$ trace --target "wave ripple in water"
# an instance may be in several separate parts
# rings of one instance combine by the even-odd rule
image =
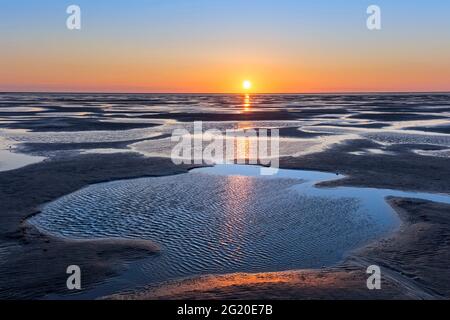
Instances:
[[[226,165],[213,168],[198,169],[181,175],[109,182],[90,186],[63,197],[45,206],[40,214],[29,220],[43,232],[66,238],[77,239],[116,237],[152,240],[161,246],[161,253],[139,263],[130,277],[137,284],[147,284],[186,276],[213,273],[279,271],[300,268],[314,268],[337,263],[346,252],[386,233],[396,226],[396,220],[388,208],[374,214],[362,199],[350,194],[336,197],[315,194],[314,181],[336,178],[331,174],[290,170],[281,170],[278,176],[268,178],[242,174],[238,172],[251,166],[230,166],[240,170],[231,174],[220,172]]]

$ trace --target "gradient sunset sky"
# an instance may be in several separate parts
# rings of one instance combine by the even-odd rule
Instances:
[[[70,1],[0,0],[0,91],[153,92],[219,93],[242,92],[242,82],[247,79],[253,82],[253,92],[270,93],[343,92],[408,91],[450,91],[450,0],[308,0],[74,0]],[[66,7],[72,4],[80,5],[82,12],[82,31],[71,31],[66,28]],[[369,31],[366,27],[366,8],[373,3],[382,8],[382,31]]]

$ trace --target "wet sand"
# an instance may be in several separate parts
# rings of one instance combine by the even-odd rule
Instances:
[[[418,130],[428,132],[442,133],[446,134],[450,134],[450,125],[446,126],[442,126],[426,127],[411,127],[406,129],[414,130]]]
[[[450,216],[443,214],[450,211],[450,205],[438,204],[426,201],[411,199],[389,198],[389,202],[395,209],[402,219],[403,224],[400,230],[390,237],[356,251],[342,263],[335,267],[319,270],[305,270],[271,273],[243,274],[244,273],[213,276],[207,276],[171,282],[157,287],[153,287],[137,292],[130,292],[107,297],[111,299],[222,299],[230,300],[237,299],[280,299],[284,300],[311,299],[315,300],[330,299],[448,299],[450,295],[449,270],[447,265],[450,258],[448,245],[450,240]],[[368,290],[366,284],[368,276],[365,272],[367,267],[374,264],[380,266],[382,274],[381,290]]]
[[[63,118],[61,117],[56,119],[46,118],[39,120],[35,119],[31,120],[23,120],[19,122],[8,124],[8,128],[13,129],[26,129],[35,132],[68,132],[91,131],[127,130],[141,128],[148,128],[156,126],[156,124],[144,123],[118,123],[87,119],[83,119]]]
[[[60,293],[70,294],[66,288],[65,282],[67,278],[66,271],[67,266],[75,264],[80,266],[83,271],[83,288],[88,288],[124,270],[127,261],[159,252],[157,246],[147,242],[127,241],[119,239],[111,239],[103,241],[65,241],[37,233],[35,229],[24,223],[27,218],[39,212],[39,206],[90,184],[113,180],[149,176],[156,176],[183,173],[192,167],[176,166],[166,159],[149,159],[133,154],[116,154],[112,155],[82,155],[44,162],[19,169],[0,173],[0,275],[0,299],[31,299],[44,298],[47,294]]]
[[[366,139],[357,140],[350,140],[320,153],[308,155],[298,158],[285,158],[280,161],[281,167],[288,169],[299,169],[314,170],[338,173],[348,175],[345,179],[323,183],[322,186],[355,186],[405,190],[406,191],[421,191],[450,194],[450,170],[448,170],[448,159],[444,158],[422,156],[414,153],[411,150],[424,148],[420,145],[397,145],[382,147],[378,144]],[[351,153],[372,148],[387,151],[396,151],[395,155],[383,154],[360,154],[356,155]],[[426,176],[422,173],[426,167]]]
[[[38,206],[93,183],[146,176],[159,176],[186,172],[190,168],[174,166],[168,159],[145,158],[134,154],[109,155],[82,155],[40,163],[12,171],[0,173],[0,233],[2,241],[2,252],[7,252],[0,265],[1,298],[43,298],[50,293],[71,294],[65,288],[65,268],[72,264],[79,264],[86,273],[83,283],[86,288],[93,286],[125,270],[127,262],[151,254],[157,254],[157,249],[131,243],[67,242],[42,235],[23,223],[28,216],[38,212]],[[436,298],[450,296],[446,283],[450,236],[450,221],[446,215],[450,210],[450,206],[414,200],[390,199],[391,203],[405,222],[402,230],[391,238],[366,248],[338,267],[329,269],[249,275],[244,274],[205,277],[187,280],[146,292],[124,295],[119,298],[208,298],[245,299],[268,298],[298,299],[357,298],[367,299],[378,298]],[[401,181],[402,172],[392,171],[386,179],[379,178],[376,183],[380,187],[393,187],[417,190],[435,191],[438,186],[425,183],[430,179],[415,171],[416,179],[411,179],[406,186]],[[372,263],[378,264],[388,271],[388,278],[380,292],[368,291],[365,285],[365,268]],[[345,173],[355,175],[345,180],[338,180],[333,184],[352,184],[361,185],[366,181],[360,173],[363,168],[356,166]],[[318,163],[324,160],[325,155],[320,153],[315,155]],[[378,160],[388,161],[389,156],[381,155]],[[294,159],[285,159],[283,163],[293,163]],[[333,152],[325,154],[334,157]],[[303,167],[302,162],[295,167]]]
[[[144,157],[133,153],[79,155],[77,149],[123,148],[134,142],[148,140],[153,138],[135,138],[106,142],[38,143],[18,144],[19,151],[45,155],[54,151],[65,151],[42,162],[11,171],[0,172],[0,299],[40,299],[52,294],[70,295],[65,286],[67,265],[78,264],[84,270],[83,288],[90,288],[126,270],[128,262],[160,252],[158,247],[151,243],[134,242],[112,239],[105,241],[75,242],[52,238],[38,233],[24,222],[44,204],[89,185],[114,180],[185,173],[194,166],[174,166],[169,159]],[[192,298],[257,299],[267,298],[284,299],[407,299],[450,298],[448,263],[450,259],[450,206],[412,199],[388,199],[402,219],[403,227],[390,237],[358,250],[336,267],[318,270],[303,270],[275,273],[208,276],[174,282],[144,291],[113,296],[120,299]],[[377,101],[369,102],[362,96],[327,96],[323,99],[329,106],[336,102],[336,107],[317,106],[315,96],[301,97],[302,103],[314,105],[310,109],[300,106],[283,106],[276,110],[263,110],[283,103],[289,96],[265,96],[265,106],[249,113],[226,113],[226,106],[239,100],[234,97],[213,97],[221,101],[218,112],[188,112],[190,96],[171,97],[171,101],[159,96],[131,96],[119,99],[105,95],[95,95],[95,104],[91,95],[54,95],[54,101],[43,95],[35,95],[41,98],[44,111],[2,112],[2,107],[21,106],[32,108],[39,107],[36,97],[10,97],[19,101],[0,102],[0,117],[12,122],[1,123],[0,127],[5,129],[26,128],[35,132],[53,130],[61,131],[122,130],[134,128],[154,128],[150,123],[135,124],[124,121],[128,119],[167,119],[185,122],[196,120],[215,121],[238,120],[313,120],[326,125],[326,119],[347,115],[354,121],[367,118],[371,123],[343,124],[340,128],[382,128],[394,121],[437,119],[433,113],[448,112],[449,95],[417,95],[418,104],[409,105],[407,96],[378,96]],[[448,158],[418,155],[413,150],[441,150],[447,146],[431,143],[403,143],[380,144],[370,136],[346,141],[321,152],[298,157],[281,158],[281,168],[315,170],[345,174],[348,178],[326,183],[321,186],[352,186],[386,188],[450,194],[450,171],[448,167]],[[382,291],[369,291],[366,287],[366,267],[375,263],[382,267],[383,276]],[[99,103],[116,104],[117,108],[145,104],[152,111],[146,114],[139,110],[104,110]],[[285,135],[303,138],[318,138],[327,134],[287,129]],[[180,112],[154,111],[151,106],[171,106],[176,103],[180,105]],[[63,114],[68,112],[86,114],[87,119],[95,115],[96,120],[86,119],[67,119]],[[120,117],[124,122],[105,123],[100,120],[109,120],[109,115]],[[193,97],[201,103],[211,101],[211,97]],[[48,117],[60,118],[47,126]],[[369,149],[376,149],[382,153],[370,153]],[[22,122],[24,116],[33,118]],[[73,106],[61,106],[70,102]],[[286,112],[285,107],[294,109]],[[371,115],[373,111],[382,113]]]
[[[69,151],[82,150],[101,149],[105,148],[110,149],[126,149],[130,145],[136,143],[145,141],[149,141],[157,139],[162,139],[170,137],[169,135],[160,135],[153,138],[145,138],[132,140],[122,141],[105,142],[67,143],[23,143],[17,147],[18,151],[25,153],[40,154],[46,154],[53,151]]]

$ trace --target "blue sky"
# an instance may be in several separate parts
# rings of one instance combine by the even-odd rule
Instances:
[[[72,62],[87,69],[96,64],[101,66],[103,60],[94,54],[117,52],[116,63],[110,58],[111,70],[129,60],[139,59],[148,72],[173,72],[170,68],[158,70],[157,65],[179,65],[181,69],[189,64],[198,64],[201,59],[207,59],[209,70],[219,63],[225,63],[237,69],[236,74],[261,73],[258,78],[266,75],[256,69],[259,62],[263,68],[278,69],[281,78],[286,79],[285,70],[290,60],[294,65],[292,69],[303,71],[294,57],[298,57],[308,65],[314,65],[316,57],[320,56],[330,70],[338,69],[350,60],[363,64],[373,61],[385,68],[401,62],[401,55],[412,66],[439,70],[437,64],[442,64],[443,72],[448,72],[450,68],[443,58],[450,55],[450,1],[438,0],[388,0],[376,1],[354,0],[177,0],[76,0],[70,1],[0,0],[0,44],[3,49],[0,57],[5,65],[21,65],[18,56],[29,62],[36,57],[36,63],[47,64],[49,69],[61,66],[64,60]],[[82,10],[82,31],[72,34],[65,27],[66,9],[69,4],[78,4]],[[379,5],[382,10],[382,31],[369,32],[365,26],[367,16],[365,11],[369,4]],[[179,83],[172,86],[166,78],[160,80],[150,77],[147,82],[142,75],[136,76],[140,81],[138,86],[158,89],[158,83],[164,83],[161,89],[183,90]],[[17,77],[10,77],[15,83],[7,83],[8,79],[0,79],[0,86],[32,86],[34,81],[19,83]],[[57,74],[46,80],[45,74],[37,87],[57,83]],[[439,74],[437,84],[440,89],[445,87],[446,74]],[[42,58],[47,52],[50,57],[58,57],[54,64]],[[296,85],[292,80],[286,87],[293,91]],[[273,66],[269,61],[279,61],[279,68]],[[200,81],[204,86],[207,81],[206,77]],[[187,80],[186,75],[182,74],[179,79]],[[241,64],[236,56],[242,55]],[[310,84],[311,89],[321,86]],[[79,73],[77,82],[84,76]],[[412,87],[421,87],[419,82]],[[14,70],[9,70],[8,75],[13,74]]]

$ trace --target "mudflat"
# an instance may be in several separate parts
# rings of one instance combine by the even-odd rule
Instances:
[[[42,206],[90,185],[108,181],[182,174],[198,166],[194,165],[175,166],[170,159],[170,134],[176,128],[190,128],[192,121],[203,120],[207,128],[231,129],[254,128],[279,128],[281,135],[281,168],[330,172],[346,177],[323,183],[319,187],[353,186],[450,194],[450,171],[448,165],[449,136],[446,129],[449,119],[450,96],[445,94],[310,96],[284,95],[267,95],[251,97],[250,111],[243,111],[244,98],[238,95],[203,96],[125,95],[52,95],[0,94],[0,146],[4,151],[36,157],[36,163],[2,172],[2,158],[0,165],[0,297],[8,299],[24,298],[73,297],[65,286],[67,265],[78,264],[83,270],[83,290],[95,288],[124,273],[130,264],[141,259],[166,254],[156,241],[116,238],[84,240],[63,239],[39,232],[26,221],[40,212]],[[320,269],[257,273],[236,273],[196,277],[149,285],[147,289],[137,291],[133,288],[107,297],[117,299],[201,299],[205,298],[228,299],[387,299],[432,299],[449,298],[447,263],[450,259],[449,205],[417,199],[397,198],[386,199],[402,220],[400,230],[351,253],[337,265]],[[382,290],[368,290],[366,286],[366,268],[374,263],[382,268]]]

